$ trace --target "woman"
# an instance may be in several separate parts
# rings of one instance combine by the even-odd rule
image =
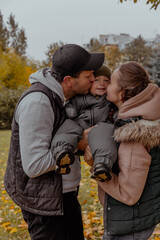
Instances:
[[[115,141],[119,143],[118,158],[118,172],[113,170],[111,182],[102,182],[98,181],[99,189],[99,196],[101,201],[104,205],[104,233],[103,240],[134,240],[132,239],[146,240],[151,236],[156,224],[160,222],[160,110],[159,106],[160,100],[160,89],[153,83],[149,79],[148,74],[142,66],[135,62],[128,62],[120,66],[111,76],[111,82],[107,90],[107,99],[115,104],[119,108],[118,117],[115,123],[116,130],[114,135]],[[85,155],[85,161],[89,159],[88,148]]]

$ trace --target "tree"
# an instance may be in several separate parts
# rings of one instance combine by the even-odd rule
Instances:
[[[11,125],[14,112],[15,107],[18,101],[18,100],[22,94],[26,89],[25,87],[19,87],[16,89],[10,89],[3,87],[2,88],[0,91],[0,129],[11,129]]]
[[[10,47],[12,47],[14,49],[15,53],[21,56],[24,56],[26,52],[27,43],[27,39],[25,35],[25,30],[23,28],[21,29],[18,28],[18,23],[15,22],[15,16],[12,14],[10,14],[7,24],[9,25],[9,28],[10,32],[9,30],[10,40]]]
[[[156,10],[157,8],[160,4],[160,0],[147,0],[146,3],[147,4],[151,4],[151,8],[149,9],[153,9],[152,8]],[[126,0],[119,0],[122,4],[124,1],[128,1]],[[135,3],[136,3],[139,1],[137,0],[131,0]]]
[[[124,60],[127,61],[135,61],[146,66],[150,60],[150,59],[152,52],[152,48],[148,46],[146,46],[146,41],[140,36],[139,36],[133,40],[126,48],[123,52],[124,56]]]
[[[39,66],[41,67],[51,67],[52,59],[53,55],[58,48],[63,46],[64,44],[64,43],[60,41],[59,43],[57,42],[51,44],[46,48],[48,48],[46,52],[45,51],[45,56],[46,54],[47,58],[44,62],[43,60],[41,65]]]
[[[159,86],[160,88],[160,47],[156,47],[158,48],[153,49],[152,56],[148,65],[147,64],[147,69],[149,73],[151,79],[155,81],[156,81],[156,82]]]
[[[15,89],[19,87],[20,86],[28,87],[30,85],[28,80],[30,75],[33,71],[33,70],[30,65],[26,65],[26,62],[18,55],[14,52],[11,52],[13,51],[7,53],[0,50],[0,70],[1,68],[0,75],[0,86],[2,86],[11,89]]]
[[[0,10],[0,47],[2,51],[6,51],[9,45],[9,32],[7,28],[8,27],[5,27],[3,20],[3,16]]]
[[[10,47],[14,52],[15,50],[15,53],[24,58],[26,52],[27,44],[27,39],[25,34],[25,30],[22,28],[23,29],[19,29],[18,23],[15,22],[15,16],[12,14],[11,13],[7,22],[8,28],[5,25],[3,21],[3,16],[0,10],[0,46],[1,50],[5,52],[10,51]]]
[[[103,52],[105,53],[105,60],[109,68],[113,71],[122,63],[122,54],[119,50],[118,47],[114,46],[106,46]]]
[[[99,51],[99,50],[101,46],[100,41],[99,43],[98,39],[94,38],[91,38],[89,43],[84,45],[84,46],[87,50],[91,52],[95,52]]]
[[[147,4],[151,4],[151,9],[154,8],[156,10],[160,3],[160,1],[158,0],[148,0],[147,3]]]

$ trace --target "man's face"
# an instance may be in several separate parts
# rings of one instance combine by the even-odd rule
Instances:
[[[82,71],[78,77],[72,79],[72,90],[74,95],[79,94],[87,94],[89,91],[93,82],[94,82],[95,78],[93,74],[93,71]]]

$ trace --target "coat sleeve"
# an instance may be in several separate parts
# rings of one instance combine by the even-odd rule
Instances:
[[[77,118],[78,114],[78,111],[76,103],[76,99],[74,96],[72,99],[68,100],[68,101],[65,106],[65,108],[66,114],[68,118],[73,119]]]
[[[45,94],[38,92],[34,92],[36,93],[31,93],[24,98],[20,103],[16,111],[15,118],[19,126],[20,149],[23,169],[26,174],[31,178],[37,177],[47,172],[55,169],[55,160],[53,157],[52,150],[50,147],[52,136],[53,127],[55,116],[52,107],[48,98]]]
[[[146,181],[151,161],[151,157],[144,146],[142,144],[138,143],[121,143],[119,148],[118,155],[118,161],[119,169],[120,171],[118,175],[112,173],[112,177],[111,181],[103,183],[98,181],[98,185],[108,194],[117,200],[124,203],[128,205],[134,205],[139,199],[140,198],[144,188]]]

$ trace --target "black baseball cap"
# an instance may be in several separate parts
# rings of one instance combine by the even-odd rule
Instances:
[[[64,76],[71,75],[79,71],[86,71],[95,70],[99,68],[100,68],[104,61],[104,53],[90,53],[80,46],[75,44],[66,44],[58,49],[54,54],[52,60],[52,72],[59,74],[58,73]]]

